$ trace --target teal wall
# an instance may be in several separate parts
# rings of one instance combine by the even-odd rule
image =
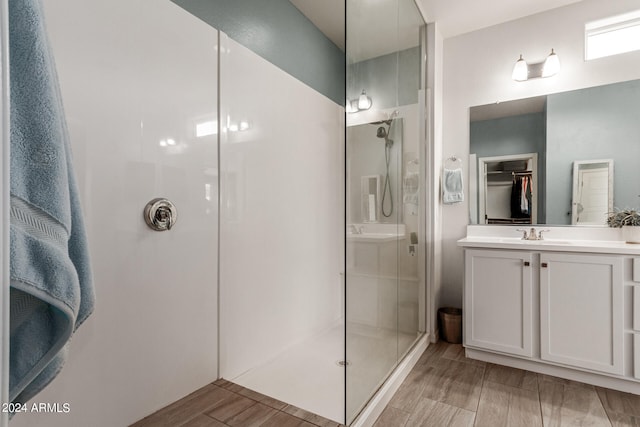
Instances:
[[[552,95],[547,97],[547,183],[547,222],[551,224],[570,224],[571,216],[566,214],[571,210],[573,160],[614,159],[614,208],[640,208],[640,123],[640,80],[626,82]]]
[[[287,0],[171,0],[183,8],[246,47],[291,75],[339,104],[344,106],[345,90],[345,54],[321,32],[296,8]]]
[[[543,154],[545,134],[543,113],[532,113],[489,120],[470,122],[470,153],[475,154],[479,157],[488,157],[529,153],[537,152],[539,156]]]
[[[355,63],[349,66],[348,73],[348,87],[347,98],[351,100],[357,99],[363,88],[371,98],[376,109],[382,109],[418,103],[418,99],[420,79],[420,47],[412,48]]]

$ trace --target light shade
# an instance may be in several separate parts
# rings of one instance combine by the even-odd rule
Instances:
[[[554,75],[558,73],[560,69],[560,64],[558,55],[552,49],[551,53],[546,59],[544,63],[542,73],[542,77],[549,77]]]
[[[347,113],[354,113],[358,111],[358,109],[356,105],[354,104],[357,104],[357,101],[354,101],[347,99],[345,107]]]
[[[517,61],[514,67],[512,75],[512,79],[518,81],[526,81],[528,78],[528,66],[526,62],[520,54],[520,58]]]
[[[365,91],[364,89],[358,99],[358,109],[361,110],[365,110],[370,108],[372,104],[372,102],[371,98],[367,96]]]

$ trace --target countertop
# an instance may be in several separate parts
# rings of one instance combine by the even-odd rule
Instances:
[[[517,250],[538,251],[570,252],[619,254],[628,255],[636,255],[640,256],[640,244],[630,244],[623,241],[595,240],[567,239],[548,239],[536,241],[522,240],[521,238],[493,236],[469,236],[457,241],[458,246],[472,248],[485,248]]]

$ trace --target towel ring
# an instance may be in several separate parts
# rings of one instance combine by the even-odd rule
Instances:
[[[447,164],[452,165],[457,165],[462,166],[462,159],[454,155],[449,157],[445,160],[445,167]]]
[[[166,198],[157,198],[152,200],[145,206],[143,215],[146,223],[153,231],[168,231],[174,226],[177,220],[177,210],[174,204]]]

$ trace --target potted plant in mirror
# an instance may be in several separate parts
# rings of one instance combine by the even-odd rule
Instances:
[[[618,228],[622,228],[623,237],[626,242],[640,244],[640,211],[633,209],[627,209],[623,210],[617,210],[608,214],[607,223],[610,227]]]

